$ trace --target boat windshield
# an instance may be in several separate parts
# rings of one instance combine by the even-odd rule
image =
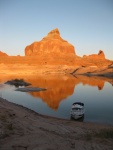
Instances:
[[[82,110],[82,108],[72,108],[72,110]]]

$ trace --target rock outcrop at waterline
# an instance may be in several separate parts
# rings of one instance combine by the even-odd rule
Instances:
[[[65,40],[60,37],[60,33],[58,29],[57,28],[49,32],[47,36],[44,37],[41,41],[32,43],[32,44],[27,46],[25,49],[25,56],[33,56],[45,54],[56,54],[56,53],[60,55],[63,54],[71,54],[69,53],[75,54],[74,46],[69,43]]]
[[[28,86],[32,84],[28,83],[22,79],[12,79],[14,80],[9,80],[6,82],[5,83],[5,84],[14,85],[15,87],[24,86]]]

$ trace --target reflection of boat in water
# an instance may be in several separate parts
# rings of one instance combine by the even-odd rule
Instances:
[[[72,117],[70,118],[72,121],[83,122],[84,120],[84,114],[83,116],[77,119],[76,119]]]
[[[81,119],[83,118],[84,120],[84,115],[85,111],[84,107],[84,103],[78,102],[76,102],[72,104],[71,113],[70,111],[71,117],[71,118],[76,120]]]

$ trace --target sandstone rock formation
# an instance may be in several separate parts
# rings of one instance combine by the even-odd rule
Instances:
[[[25,57],[21,56],[9,56],[6,54],[0,51],[0,69],[2,74],[6,73],[11,74],[39,74],[50,74],[48,73],[55,74],[70,74],[70,73],[74,75],[81,74],[90,76],[92,75],[99,76],[97,75],[113,77],[113,61],[106,59],[103,51],[101,49],[98,54],[93,54],[88,56],[84,55],[83,57],[80,57],[76,55],[74,50],[74,46],[69,43],[63,39],[61,38],[60,33],[58,29],[54,29],[45,36],[41,41],[32,43],[32,44],[27,46],[25,49]],[[4,56],[8,56],[9,57],[4,57]]]
[[[0,56],[9,56],[7,54],[1,51],[0,52]]]
[[[99,57],[105,59],[105,55],[103,51],[101,49],[98,54]]]
[[[61,55],[62,54],[66,54],[70,53],[75,54],[74,48],[75,47],[60,37],[60,33],[58,29],[57,28],[49,32],[47,36],[42,39],[41,41],[37,42],[35,42],[25,48],[25,56],[33,56],[47,54],[56,54],[56,53]]]
[[[83,57],[87,57],[92,59],[96,59],[94,58],[99,59],[105,59],[105,55],[103,51],[101,50],[99,50],[98,54],[92,54],[88,56],[84,55]]]

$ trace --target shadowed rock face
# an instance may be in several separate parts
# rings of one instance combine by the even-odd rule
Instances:
[[[9,56],[7,54],[1,51],[0,52],[0,56]]]
[[[25,56],[29,56],[42,55],[43,53],[46,54],[46,53],[49,54],[56,54],[56,53],[60,55],[63,54],[65,54],[70,53],[75,54],[74,48],[75,47],[60,37],[60,33],[58,29],[57,28],[49,32],[47,36],[42,39],[41,41],[37,42],[35,42],[25,48]]]

